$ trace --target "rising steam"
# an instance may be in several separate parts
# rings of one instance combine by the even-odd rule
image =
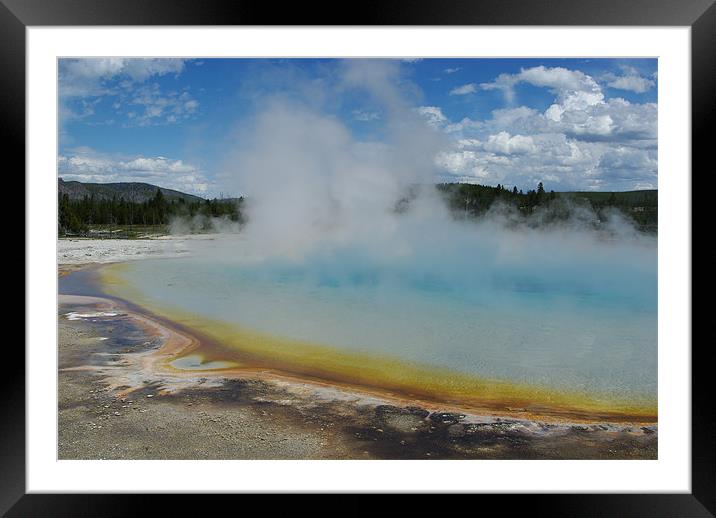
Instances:
[[[227,244],[227,252],[212,250],[212,258],[294,261],[349,277],[357,270],[388,271],[397,267],[423,277],[433,275],[457,286],[466,279],[489,282],[508,276],[508,270],[521,279],[530,278],[545,283],[597,287],[606,284],[624,292],[646,284],[649,297],[655,292],[656,264],[656,238],[640,235],[619,213],[603,214],[602,232],[594,232],[589,225],[599,216],[578,206],[570,210],[571,217],[557,225],[544,225],[539,222],[545,215],[540,209],[527,221],[521,220],[508,208],[497,204],[485,217],[471,222],[456,220],[434,187],[435,156],[448,145],[444,135],[426,125],[410,103],[413,93],[401,78],[399,64],[391,61],[347,60],[334,92],[359,91],[379,110],[385,129],[380,141],[359,139],[336,117],[315,107],[315,103],[275,97],[262,99],[259,110],[239,134],[236,146],[227,159],[227,172],[223,179],[231,189],[246,194],[247,224],[242,231],[241,245]],[[402,210],[397,210],[402,201],[409,200]]]

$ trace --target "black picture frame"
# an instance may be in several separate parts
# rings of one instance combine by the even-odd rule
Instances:
[[[394,1],[366,0],[353,6],[336,3],[331,5],[295,3],[277,7],[267,2],[236,0],[232,2],[185,0],[0,0],[0,140],[12,156],[15,170],[25,170],[25,30],[28,26],[147,25],[455,25],[691,26],[692,60],[692,171],[706,169],[714,120],[714,93],[716,89],[716,7],[713,0],[458,0],[438,2],[410,0]],[[508,495],[511,510],[558,516],[712,516],[716,515],[716,471],[714,409],[710,396],[712,368],[707,358],[710,343],[705,341],[692,347],[692,490],[691,494],[547,495]],[[25,495],[25,370],[6,370],[2,377],[0,432],[0,513],[9,516],[122,516],[146,507],[147,495]],[[372,504],[354,495],[340,500],[341,514],[366,514],[375,510]],[[185,498],[174,498],[161,504],[164,513],[185,507]],[[406,513],[425,506],[425,501],[415,496],[400,509]],[[15,357],[7,365],[26,365],[23,351],[15,345]],[[291,506],[314,511],[314,506],[302,499]],[[243,502],[244,510],[259,502]],[[487,495],[479,497],[493,500],[500,496]],[[450,508],[452,500],[441,501]]]

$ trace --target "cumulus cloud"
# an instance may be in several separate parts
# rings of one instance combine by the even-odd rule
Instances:
[[[642,147],[595,141],[583,141],[569,137],[562,133],[547,133],[531,135],[518,139],[505,132],[489,135],[484,139],[461,139],[455,142],[452,149],[444,152],[435,160],[445,172],[444,180],[452,181],[473,178],[483,183],[512,185],[527,189],[534,188],[540,180],[553,190],[590,190],[606,188],[621,190],[642,188],[646,185],[656,186],[657,180],[657,150],[653,147]]]
[[[622,176],[628,179],[635,178],[641,180],[645,179],[641,176],[640,172],[644,170],[656,170],[657,164],[656,154],[644,150],[623,146],[608,148],[601,156],[599,160],[599,167],[603,168],[609,171],[613,174]]]
[[[449,173],[451,177],[445,179],[452,181],[458,181],[466,183],[483,183],[487,180],[491,179],[491,174],[486,168],[486,157],[473,150],[459,150],[461,151],[443,152],[436,157],[436,165]]]
[[[657,105],[653,103],[633,103],[621,98],[606,98],[598,82],[592,77],[580,71],[558,67],[550,68],[541,66],[522,70],[515,74],[501,74],[494,81],[479,85],[482,90],[502,90],[509,102],[514,102],[514,87],[521,82],[550,90],[555,100],[543,111],[526,106],[511,107],[494,110],[489,118],[478,120],[467,118],[453,122],[447,118],[439,107],[422,107],[420,113],[429,125],[453,136],[452,148],[442,151],[435,161],[444,172],[443,180],[474,181],[482,183],[516,185],[520,188],[533,188],[540,180],[556,190],[614,189],[625,190],[657,185]],[[633,69],[624,69],[626,75],[633,74]]]
[[[616,78],[608,83],[608,86],[617,89],[632,91],[638,93],[643,93],[650,89],[653,85],[655,81],[639,76],[622,76]]]
[[[69,153],[58,156],[58,175],[67,181],[97,182],[101,183],[118,182],[145,182],[180,191],[203,196],[208,194],[212,186],[198,167],[177,159],[171,159],[163,156],[147,157],[142,156],[128,157],[114,156],[97,152],[88,148],[78,148]]]
[[[474,83],[469,83],[464,85],[454,88],[450,90],[449,95],[465,95],[473,93],[477,91],[477,85]]]
[[[502,74],[493,82],[480,84],[481,88],[487,90],[499,89],[508,92],[509,97],[514,96],[513,87],[522,82],[549,89],[555,96],[555,101],[542,113],[526,107],[494,111],[494,120],[497,126],[522,132],[549,132],[562,133],[587,140],[611,138],[620,139],[656,139],[657,108],[655,103],[634,104],[620,98],[606,100],[601,88],[594,78],[579,71],[559,67],[551,68],[541,66],[522,70],[517,74]]]
[[[568,110],[557,104],[553,104],[543,112],[523,106],[516,108],[497,109],[492,112],[492,118],[481,123],[469,120],[462,121],[462,128],[469,129],[488,128],[492,130],[502,130],[525,134],[538,133],[562,133],[583,140],[653,140],[654,146],[657,135],[657,105],[653,103],[636,104],[617,97],[606,101],[577,110],[573,109]]]
[[[457,72],[461,70],[461,68],[460,67],[457,67],[453,68],[448,68],[444,69],[444,73],[447,74],[452,74]]]
[[[439,128],[443,127],[448,120],[446,116],[442,112],[441,108],[434,106],[421,106],[416,109],[416,111],[420,116],[424,118],[429,125],[434,128]]]
[[[521,154],[534,152],[536,148],[532,137],[519,135],[512,136],[508,133],[504,131],[494,135],[490,135],[487,142],[484,145],[484,149],[495,153],[506,154]]]
[[[607,86],[616,89],[635,92],[636,93],[645,93],[656,85],[656,78],[643,77],[634,67],[623,67],[623,75],[617,75],[612,73],[604,75],[607,82]]]

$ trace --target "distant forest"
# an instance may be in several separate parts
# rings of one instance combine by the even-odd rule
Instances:
[[[658,192],[654,190],[619,192],[547,192],[540,182],[536,189],[525,193],[515,187],[511,189],[501,185],[495,187],[471,184],[445,183],[437,185],[456,219],[469,219],[483,217],[497,202],[528,219],[530,215],[539,215],[539,224],[547,224],[570,219],[580,207],[594,215],[596,227],[606,211],[618,210],[642,232],[657,233],[658,205]],[[85,194],[80,198],[69,196],[67,192],[59,194],[58,230],[60,235],[88,235],[100,228],[111,234],[122,228],[128,238],[132,228],[143,228],[152,233],[167,231],[170,223],[177,220],[199,221],[199,225],[191,225],[193,231],[211,231],[216,218],[242,224],[247,220],[243,211],[244,198],[218,199],[203,199],[187,195],[168,197],[163,194],[162,189],[156,187],[154,196],[146,196],[144,201],[128,201],[124,196]],[[396,204],[396,211],[406,210],[416,191]]]
[[[495,187],[471,184],[445,183],[437,186],[444,196],[455,217],[468,219],[484,216],[498,201],[526,218],[537,213],[541,217],[534,220],[544,224],[553,223],[572,218],[579,209],[590,211],[598,219],[594,222],[596,226],[607,211],[617,210],[627,219],[632,221],[638,230],[656,234],[658,221],[658,190],[647,190],[620,192],[562,192],[546,191],[541,181],[535,190],[530,190],[525,193],[515,187],[511,189],[501,185]]]
[[[67,193],[59,194],[58,225],[60,235],[83,235],[89,232],[91,228],[99,226],[108,227],[129,227],[136,226],[148,228],[168,225],[174,218],[185,218],[189,221],[197,216],[203,217],[206,225],[210,225],[211,218],[224,218],[234,222],[243,223],[241,208],[244,198],[220,199],[196,199],[174,198],[167,200],[161,189],[157,188],[154,196],[142,202],[127,200],[123,197],[106,198],[85,195],[80,199],[71,199]]]

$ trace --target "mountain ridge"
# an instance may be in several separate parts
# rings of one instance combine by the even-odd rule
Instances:
[[[205,201],[205,198],[176,190],[170,189],[147,183],[139,182],[93,183],[88,183],[76,181],[66,181],[59,177],[58,182],[58,192],[60,196],[67,194],[70,200],[82,200],[85,196],[90,197],[94,196],[98,200],[110,200],[115,196],[117,200],[123,198],[127,201],[142,203],[147,201],[155,196],[158,188],[168,202],[182,199],[187,202]]]

